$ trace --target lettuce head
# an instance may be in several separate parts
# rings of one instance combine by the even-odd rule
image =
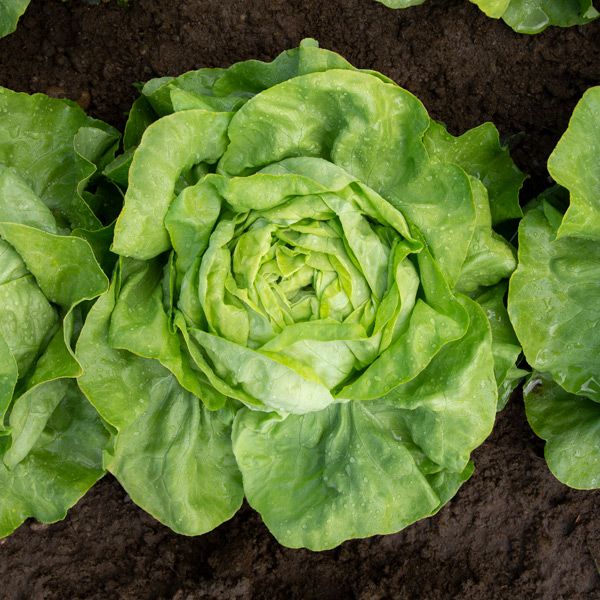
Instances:
[[[112,250],[120,256],[110,288],[93,306],[76,347],[84,370],[80,386],[115,435],[104,462],[138,504],[180,534],[201,535],[235,514],[245,496],[282,545],[322,550],[349,539],[393,532],[438,511],[474,471],[469,455],[491,432],[498,404],[512,389],[519,350],[503,304],[506,280],[516,266],[515,252],[492,226],[520,216],[517,196],[523,177],[499,143],[496,129],[489,123],[456,138],[429,117],[420,101],[379,73],[356,70],[341,57],[308,40],[269,63],[248,60],[225,69],[204,69],[148,82],[131,111],[124,138],[125,151],[104,171],[126,190],[124,208],[116,223]]]
[[[475,4],[489,17],[502,20],[515,31],[519,33],[534,34],[542,32],[549,26],[567,27],[586,24],[598,18],[599,14],[593,4],[593,0],[469,0]],[[377,0],[390,8],[403,8],[423,4],[425,0]]]
[[[101,453],[109,438],[105,428],[77,386],[75,379],[82,370],[71,349],[90,301],[106,291],[109,282],[102,267],[109,269],[108,250],[112,233],[99,218],[111,196],[108,189],[103,191],[97,171],[114,157],[119,137],[116,131],[101,122],[87,117],[77,105],[38,94],[30,96],[0,88],[0,537],[8,535],[29,516],[49,523],[64,517],[66,512],[103,473]]]
[[[529,208],[519,227],[519,265],[510,282],[509,309],[511,319],[528,361],[534,370],[524,394],[527,417],[534,431],[546,441],[545,454],[549,468],[559,480],[577,489],[600,488],[600,86],[587,91],[575,109],[568,128],[550,157],[548,163],[549,172],[560,187],[549,190]]]

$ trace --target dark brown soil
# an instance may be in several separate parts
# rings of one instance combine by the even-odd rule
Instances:
[[[600,492],[576,492],[561,485],[549,474],[542,457],[543,447],[526,425],[520,399],[516,398],[500,417],[494,434],[475,455],[477,472],[440,514],[397,535],[344,543],[339,549],[320,554],[283,549],[271,537],[256,514],[248,508],[214,532],[194,540],[175,535],[135,507],[111,477],[100,483],[63,523],[47,527],[29,523],[0,545],[0,597],[14,599],[149,598],[284,598],[505,599],[600,599],[600,531],[595,516],[600,513]],[[573,106],[586,88],[600,83],[600,23],[567,30],[552,30],[535,37],[519,36],[500,23],[486,18],[466,0],[432,0],[420,7],[394,13],[369,0],[131,0],[127,9],[113,3],[90,7],[74,1],[34,0],[16,33],[0,41],[0,83],[17,90],[45,92],[78,100],[94,115],[121,126],[135,93],[131,83],[204,66],[223,66],[247,58],[269,59],[307,36],[318,38],[323,46],[340,52],[356,65],[381,70],[420,97],[434,117],[446,122],[455,134],[486,120],[493,120],[511,144],[520,167],[532,176],[525,189],[524,200],[547,185],[546,158],[566,125]]]

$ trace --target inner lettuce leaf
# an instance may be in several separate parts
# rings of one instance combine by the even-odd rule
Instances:
[[[392,532],[437,512],[472,474],[471,453],[492,430],[500,390],[513,386],[519,349],[502,312],[506,280],[516,267],[515,250],[492,227],[520,215],[517,198],[522,179],[490,123],[455,139],[430,118],[420,101],[379,73],[354,69],[341,57],[308,40],[269,63],[246,61],[225,69],[204,69],[148,82],[132,107],[124,137],[124,151],[103,171],[125,191],[124,207],[116,223],[112,250],[120,256],[110,288],[92,307],[78,341],[76,354],[84,369],[79,385],[115,436],[103,459],[136,503],[177,532],[198,536],[233,516],[245,496],[282,545],[319,550],[336,546],[347,539]]]
[[[30,0],[0,0],[0,38],[4,37],[9,34],[15,31],[19,18],[23,15],[29,4]]]
[[[101,420],[78,389],[75,378],[83,372],[71,348],[81,328],[86,304],[107,290],[109,281],[101,265],[109,269],[108,246],[112,234],[99,217],[108,196],[98,171],[114,158],[119,138],[117,132],[104,123],[87,117],[77,105],[38,94],[31,96],[0,88],[0,205],[0,423],[0,538],[9,534],[29,516],[44,522],[56,522],[103,475],[102,450],[109,438]]]
[[[530,207],[519,227],[519,267],[511,278],[509,296],[509,314],[528,361],[535,371],[525,394],[527,416],[535,432],[546,440],[546,457],[550,468],[557,478],[573,487],[587,489],[600,487],[599,433],[600,422],[600,332],[600,231],[597,226],[600,212],[600,86],[587,91],[574,110],[569,126],[548,161],[549,171],[556,182],[562,186],[550,190]]]
[[[488,16],[492,18],[501,19],[515,31],[519,33],[532,34],[540,33],[549,26],[567,27],[586,24],[597,18],[600,13],[594,8],[592,0],[469,0],[475,4]],[[423,4],[424,0],[376,0],[388,7],[398,9]]]

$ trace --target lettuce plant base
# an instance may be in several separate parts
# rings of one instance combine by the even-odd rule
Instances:
[[[112,478],[105,478],[62,523],[46,527],[31,522],[0,543],[0,598],[174,598],[182,600],[205,598],[423,598],[432,599],[560,598],[579,599],[600,598],[600,535],[594,516],[600,514],[600,492],[579,492],[566,488],[551,476],[542,457],[543,446],[527,426],[518,396],[500,416],[494,435],[475,453],[476,473],[439,515],[395,535],[345,543],[336,550],[318,554],[281,548],[249,507],[214,532],[195,539],[175,535],[134,506]],[[505,138],[512,139],[514,159],[532,176],[525,188],[529,197],[547,186],[546,158],[565,128],[574,105],[587,87],[600,83],[600,22],[566,30],[552,29],[537,37],[519,36],[463,0],[431,2],[407,11],[392,11],[367,0],[274,0],[177,0],[132,0],[125,10],[110,2],[94,7],[51,0],[34,0],[15,34],[0,41],[0,83],[14,89],[69,97],[84,104],[92,114],[120,127],[136,93],[131,83],[203,66],[225,65],[247,58],[269,59],[306,36],[318,37],[323,46],[340,52],[357,66],[378,69],[420,97],[434,118],[445,121],[455,134],[492,118]]]

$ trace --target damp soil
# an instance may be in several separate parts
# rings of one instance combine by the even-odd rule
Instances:
[[[600,492],[579,492],[563,486],[550,475],[543,459],[543,445],[529,430],[518,393],[498,419],[494,433],[474,455],[477,472],[440,514],[394,535],[347,542],[336,550],[320,553],[282,548],[273,540],[256,513],[246,506],[229,522],[203,537],[188,538],[174,534],[134,506],[111,476],[99,483],[63,522],[48,527],[28,522],[0,545],[0,599],[156,599],[192,600],[208,598],[399,599],[600,599]],[[391,11],[369,0],[130,0],[127,8],[110,1],[92,7],[75,1],[33,0],[16,33],[0,41],[0,84],[20,91],[41,92],[78,101],[93,115],[121,127],[136,93],[132,83],[205,66],[223,66],[249,58],[270,59],[307,36],[317,38],[322,46],[339,52],[357,66],[381,71],[417,95],[435,118],[444,122],[455,135],[488,119],[496,124],[519,166],[530,175],[522,193],[525,202],[549,184],[545,159],[564,130],[573,107],[586,88],[600,84],[600,22],[579,28],[553,29],[533,37],[517,35],[501,23],[487,18],[466,0],[433,0],[407,11]]]

